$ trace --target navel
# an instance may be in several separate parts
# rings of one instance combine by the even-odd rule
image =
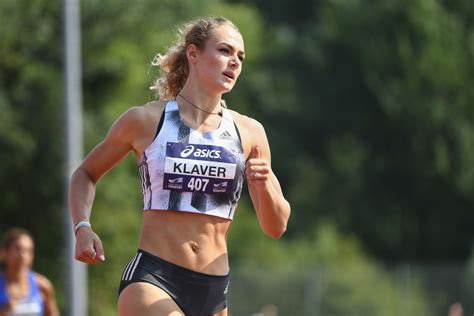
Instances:
[[[191,250],[195,253],[197,253],[199,249],[198,244],[196,242],[192,241],[189,242],[189,243]]]

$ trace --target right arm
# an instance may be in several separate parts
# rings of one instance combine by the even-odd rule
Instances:
[[[135,144],[140,133],[142,111],[135,107],[126,112],[115,121],[104,140],[95,147],[86,157],[81,164],[73,173],[70,180],[69,191],[69,206],[74,227],[79,222],[83,220],[90,220],[91,212],[96,189],[96,184],[103,175],[104,175],[126,156],[131,150],[135,150]],[[75,259],[87,263],[97,263],[105,260],[104,252],[101,241],[94,231],[89,227],[83,227],[77,230],[76,239]]]

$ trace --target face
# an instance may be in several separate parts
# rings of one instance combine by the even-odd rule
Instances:
[[[11,243],[9,247],[4,251],[5,258],[5,262],[8,267],[14,267],[19,268],[24,267],[29,268],[32,266],[34,255],[34,246],[33,242],[29,236],[25,235],[21,235],[21,236]]]
[[[230,91],[234,86],[242,70],[242,64],[245,56],[243,38],[239,32],[229,25],[222,25],[217,28],[213,29],[209,38],[206,43],[204,49],[200,50],[196,49],[195,54],[195,58],[191,57],[190,64],[191,68],[191,72],[194,72],[197,77],[196,79],[206,87],[216,93],[224,93]]]

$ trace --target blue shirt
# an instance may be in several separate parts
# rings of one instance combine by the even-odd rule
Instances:
[[[29,289],[29,293],[24,297],[18,300],[15,304],[10,312],[9,316],[44,316],[44,303],[37,283],[33,272],[29,270],[28,277]],[[2,309],[9,303],[9,299],[7,290],[6,281],[4,274],[0,272],[0,309]]]

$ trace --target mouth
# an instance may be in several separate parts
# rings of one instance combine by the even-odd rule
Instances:
[[[235,75],[234,73],[230,71],[227,71],[223,73],[223,75],[233,80],[235,80]]]

